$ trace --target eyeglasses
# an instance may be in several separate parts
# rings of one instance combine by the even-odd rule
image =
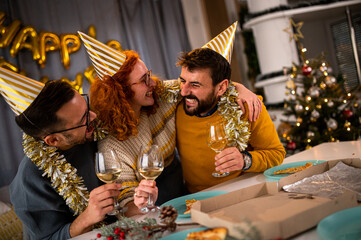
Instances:
[[[78,128],[85,127],[85,125],[88,129],[89,125],[89,120],[90,116],[89,111],[90,111],[89,104],[89,99],[88,94],[81,94],[82,96],[85,100],[87,104],[86,121],[86,123],[82,125],[81,125],[71,128],[58,131],[55,131],[50,133],[45,136],[45,137],[51,135],[51,134],[60,133],[67,131],[73,130]]]
[[[150,71],[146,71],[148,72],[142,76],[138,82],[127,85],[130,86],[138,84],[142,84],[144,82],[146,86],[148,86],[149,88],[150,84],[151,74],[151,70],[148,70]]]

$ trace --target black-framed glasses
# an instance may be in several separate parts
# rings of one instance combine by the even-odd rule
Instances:
[[[72,130],[79,128],[84,127],[86,126],[88,129],[89,125],[90,114],[89,111],[90,111],[89,104],[89,99],[88,94],[81,94],[81,95],[85,100],[87,104],[86,121],[86,123],[72,128],[56,131],[50,133],[45,136],[45,137],[51,135],[51,134],[60,133]]]
[[[130,86],[138,84],[142,84],[144,82],[146,86],[148,86],[149,88],[150,84],[151,74],[151,70],[148,70],[146,74],[144,74],[138,82],[127,85]]]

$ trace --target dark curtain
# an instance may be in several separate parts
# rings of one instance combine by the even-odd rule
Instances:
[[[149,69],[163,79],[172,79],[178,77],[180,70],[175,65],[179,52],[191,50],[189,44],[184,22],[181,0],[58,0],[1,0],[0,5],[0,11],[5,13],[7,19],[0,25],[7,26],[15,20],[20,20],[22,27],[29,25],[33,26],[38,34],[42,31],[52,32],[58,35],[63,34],[76,34],[78,30],[87,33],[90,25],[94,26],[96,30],[96,38],[105,43],[109,40],[116,40],[121,43],[123,50],[129,49],[137,51]],[[64,69],[59,51],[47,53],[47,62],[42,69],[32,58],[32,52],[25,49],[19,52],[14,58],[9,55],[10,47],[0,49],[0,53],[3,58],[25,72],[28,77],[38,80],[45,76],[52,80],[65,77],[73,81],[77,73],[83,73],[91,64],[83,46],[77,52],[70,54],[70,69]],[[18,165],[24,155],[21,144],[22,134],[14,121],[15,115],[10,109],[2,97],[0,97],[0,187],[9,184],[16,173]],[[83,88],[84,92],[88,92],[89,84],[84,76]]]

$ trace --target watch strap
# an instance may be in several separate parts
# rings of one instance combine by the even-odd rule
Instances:
[[[251,167],[252,163],[252,155],[247,151],[242,151],[241,153],[243,154],[244,162],[245,163],[242,170],[247,170]]]

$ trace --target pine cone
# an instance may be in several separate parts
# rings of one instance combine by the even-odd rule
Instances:
[[[169,230],[173,232],[176,228],[176,224],[175,222],[178,216],[178,212],[177,211],[174,207],[170,205],[171,206],[166,206],[162,207],[160,211],[160,215],[161,223],[166,224],[169,228]]]

